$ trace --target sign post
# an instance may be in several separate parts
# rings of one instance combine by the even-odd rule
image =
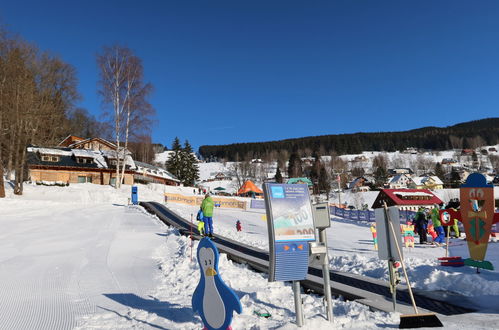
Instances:
[[[398,207],[391,207],[386,209],[382,208],[375,209],[376,222],[378,249],[378,253],[379,259],[388,261],[390,285],[390,290],[392,294],[392,299],[394,311],[396,310],[396,287],[399,282],[398,273],[394,265],[396,261],[402,261],[402,250],[397,248],[397,243],[402,244],[400,232],[396,237],[391,231],[390,226],[392,225],[396,228],[400,228],[400,220]],[[390,221],[395,223],[390,223]]]
[[[329,269],[329,262],[327,246],[327,242],[326,229],[331,226],[330,212],[328,203],[318,203],[313,206],[313,215],[315,226],[319,232],[319,243],[311,243],[310,251],[312,256],[319,259],[321,262],[324,286],[324,294],[326,298],[326,311],[327,319],[331,322],[333,322],[333,310],[331,293]]]
[[[278,281],[293,281],[293,285],[297,324],[300,328],[303,324],[303,314],[299,280],[305,280],[308,272],[309,252],[309,241],[315,241],[315,230],[309,194],[308,186],[303,184],[288,184],[266,183],[263,187],[266,206],[268,231],[269,235],[269,282]]]

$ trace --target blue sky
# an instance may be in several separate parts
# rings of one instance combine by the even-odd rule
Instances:
[[[57,54],[77,69],[82,100],[78,104],[97,116],[102,112],[96,86],[98,78],[95,56],[103,46],[118,43],[128,46],[143,60],[146,79],[156,87],[151,102],[158,112],[152,140],[169,146],[175,136],[189,140],[193,146],[274,140],[315,135],[404,130],[428,126],[446,126],[465,121],[499,116],[499,1],[351,1],[87,1],[5,1],[0,4],[0,23],[43,49]]]

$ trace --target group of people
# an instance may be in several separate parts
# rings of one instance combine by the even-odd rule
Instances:
[[[200,209],[197,214],[198,226],[197,226],[199,234],[203,236],[213,238],[213,210],[216,205],[212,198],[211,198],[210,194],[206,194],[202,202]],[[236,231],[242,231],[242,225],[239,219],[236,222]]]
[[[433,209],[429,210],[422,207],[419,208],[413,220],[414,230],[419,236],[420,244],[429,244],[427,237],[429,233],[433,238],[433,243],[437,245],[441,245],[445,243],[445,237],[446,235],[440,218],[439,205],[435,205]],[[460,237],[460,234],[457,219],[451,219],[452,223],[451,228],[454,232],[456,237]]]

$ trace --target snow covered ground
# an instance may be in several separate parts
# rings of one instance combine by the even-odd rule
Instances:
[[[199,269],[195,259],[197,242],[191,242],[140,209],[125,207],[131,190],[128,185],[117,191],[111,187],[88,184],[76,184],[65,187],[25,186],[25,196],[15,196],[8,190],[8,198],[0,199],[0,318],[0,329],[201,329],[200,318],[191,311],[191,296],[199,279]],[[436,258],[444,254],[443,248],[419,247],[404,251],[414,287],[436,291],[443,289],[461,293],[477,300],[485,313],[440,318],[447,327],[455,329],[484,329],[499,328],[499,272],[484,271],[480,274],[469,268],[446,269],[437,265]],[[233,329],[296,329],[291,285],[279,282],[268,283],[266,275],[254,272],[241,265],[234,264],[222,254],[219,268],[223,279],[241,298],[243,313],[234,317]],[[328,233],[332,269],[387,279],[385,262],[377,260],[368,225],[335,219]],[[215,233],[264,249],[268,247],[266,223],[262,211],[215,210]],[[334,327],[361,329],[397,327],[399,314],[373,312],[361,304],[334,299]],[[322,296],[304,295],[305,329],[328,329],[332,326],[323,317]],[[164,186],[139,186],[139,200],[163,201]],[[172,209],[189,219],[198,208],[169,203]],[[499,243],[490,243],[487,259],[499,267]],[[450,253],[467,257],[464,241],[456,240]],[[269,311],[273,316],[266,320],[255,315],[256,311]],[[235,230],[236,218],[242,221],[243,233]]]

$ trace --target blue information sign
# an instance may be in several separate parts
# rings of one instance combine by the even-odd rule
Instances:
[[[266,183],[263,188],[266,206],[269,237],[269,281],[296,281],[303,280],[307,277],[308,267],[309,250],[308,241],[315,241],[315,230],[308,188],[307,184],[282,184]]]

